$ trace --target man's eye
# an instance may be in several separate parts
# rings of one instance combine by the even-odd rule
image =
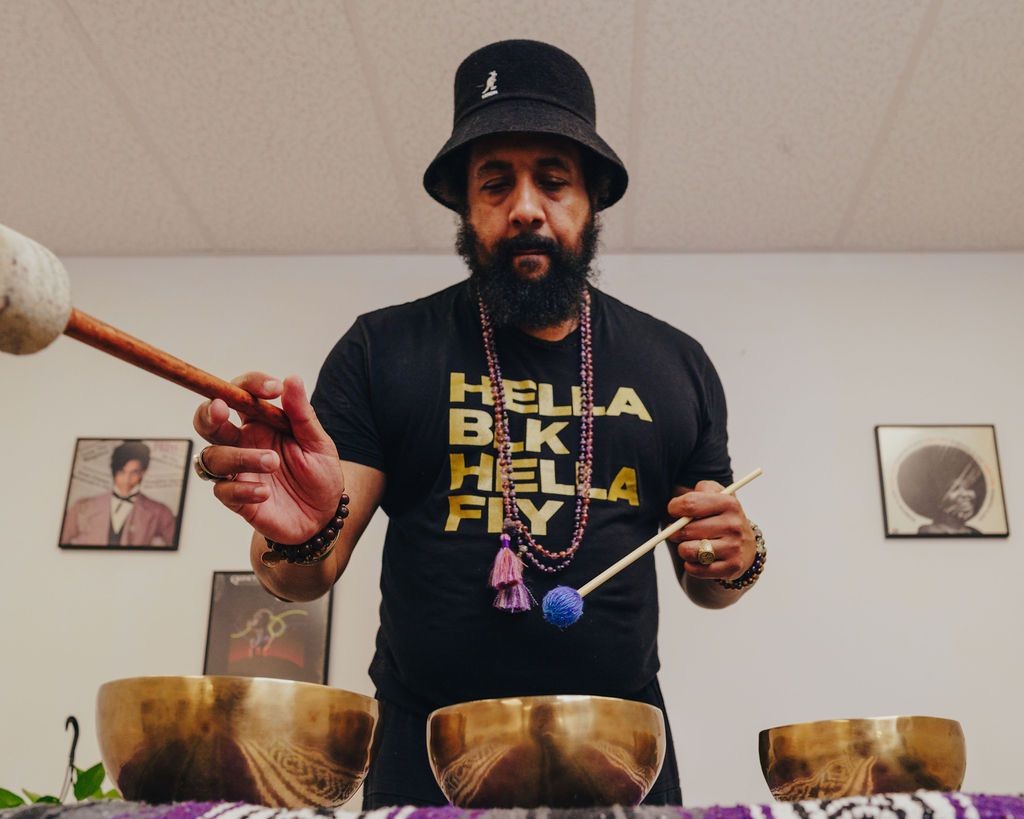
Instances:
[[[493,180],[485,183],[481,188],[488,191],[493,191],[498,190],[507,185],[506,180]]]
[[[558,178],[549,178],[542,180],[541,184],[545,187],[551,189],[555,189],[563,187],[569,183],[566,180]]]

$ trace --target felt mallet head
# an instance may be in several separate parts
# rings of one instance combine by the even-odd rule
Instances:
[[[583,599],[576,589],[566,586],[558,586],[549,591],[544,597],[542,603],[542,611],[545,620],[551,624],[563,629],[576,623],[583,614]]]
[[[38,243],[0,224],[0,350],[18,355],[38,352],[61,335],[67,325],[72,308],[69,279],[66,270],[54,254]]]

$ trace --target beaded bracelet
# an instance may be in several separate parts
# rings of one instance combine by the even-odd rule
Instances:
[[[731,581],[719,579],[717,581],[724,589],[739,590],[751,586],[757,581],[763,570],[767,555],[764,536],[759,526],[755,523],[748,521],[752,528],[755,538],[757,549],[753,564],[739,577]]]
[[[335,513],[325,527],[305,542],[293,545],[282,544],[265,538],[270,551],[260,557],[265,565],[272,566],[284,560],[293,565],[312,565],[325,559],[333,550],[345,520],[349,516],[348,504],[350,500],[349,496],[343,492]]]

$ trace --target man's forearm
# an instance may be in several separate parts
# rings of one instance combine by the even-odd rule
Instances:
[[[677,551],[674,544],[668,543],[668,547],[679,584],[689,599],[696,604],[704,608],[713,609],[719,609],[727,607],[738,601],[751,586],[736,590],[724,588],[714,579],[699,578],[687,572],[684,564]]]
[[[716,580],[699,578],[684,572],[679,579],[680,584],[688,597],[696,604],[704,608],[713,609],[719,609],[727,607],[738,601],[750,587],[738,590],[727,589],[722,587]]]
[[[251,562],[258,578],[264,587],[277,597],[293,601],[303,601],[315,599],[327,593],[344,571],[361,536],[377,509],[385,489],[385,477],[383,472],[357,463],[343,461],[346,491],[351,497],[349,513],[333,550],[323,561],[307,566],[297,566],[283,562],[271,567],[264,564],[260,558],[268,549],[265,538],[254,531],[251,547]]]
[[[317,599],[328,592],[340,574],[337,547],[321,562],[306,566],[294,565],[282,562],[274,566],[266,566],[260,557],[269,550],[265,537],[254,531],[251,545],[250,560],[257,577],[267,591],[279,598],[297,602]]]

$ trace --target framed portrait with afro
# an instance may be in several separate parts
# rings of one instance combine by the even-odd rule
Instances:
[[[63,549],[84,549],[166,551],[177,551],[182,519],[182,510],[189,470],[192,441],[187,439],[78,438],[76,444],[58,544]]]
[[[994,425],[880,425],[875,428],[886,537],[1008,537],[1009,531]]]

